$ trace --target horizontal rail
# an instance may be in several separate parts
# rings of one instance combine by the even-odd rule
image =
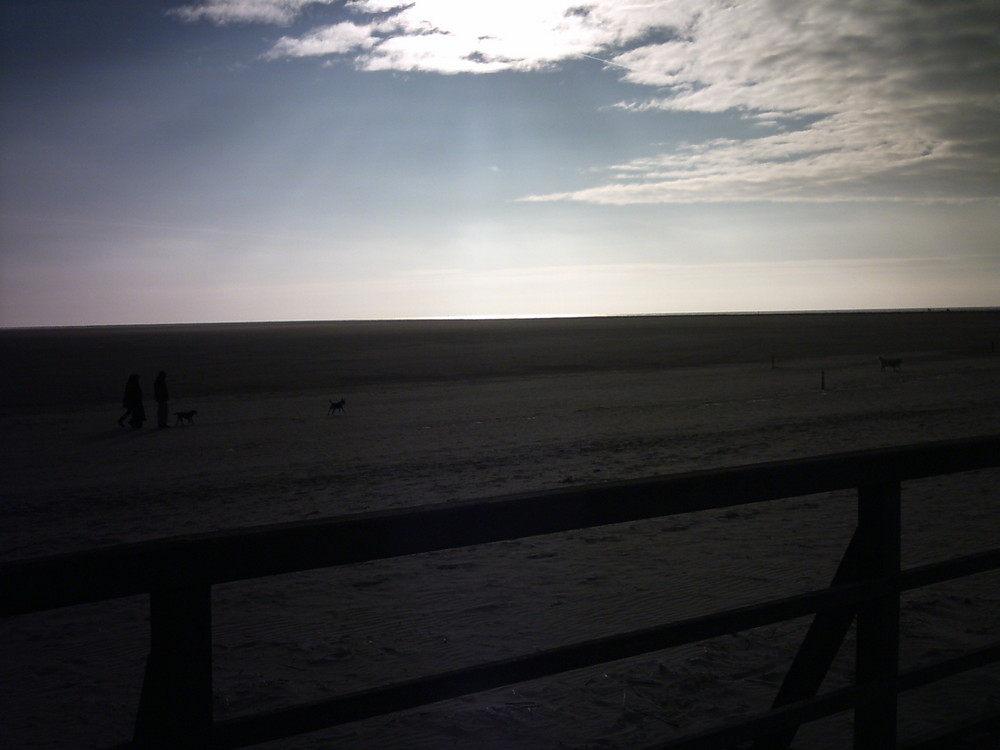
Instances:
[[[987,740],[993,741],[1000,736],[1000,714],[967,722],[944,731],[940,731],[929,737],[925,736],[916,741],[905,743],[900,750],[955,750],[955,748],[965,748],[969,750],[986,747]]]
[[[473,693],[666,649],[730,633],[805,616],[818,611],[853,605],[858,601],[874,600],[887,593],[885,585],[865,582],[835,587],[652,627],[550,649],[533,654],[412,680],[247,718],[218,723],[216,741],[219,747],[239,747],[251,737],[274,739],[285,735],[278,730],[286,725],[318,729]]]
[[[873,702],[879,698],[884,691],[882,686],[869,684],[842,688],[823,695],[797,701],[778,708],[689,734],[654,746],[647,750],[726,750],[737,744],[748,742],[791,725],[796,726]]]
[[[899,587],[901,591],[910,590],[943,582],[952,579],[984,572],[1000,567],[1000,548],[971,554],[935,563],[925,564],[899,572]]]
[[[297,522],[135,543],[31,559],[0,563],[0,617],[145,593],[152,589],[196,582],[213,584],[599,526],[858,487],[887,480],[906,480],[991,467],[1000,462],[1000,435],[985,437],[923,444],[672,475],[612,485],[602,485],[474,501],[429,505],[410,510],[367,513],[325,520]]]
[[[898,691],[904,691],[922,687],[933,682],[1000,661],[1000,643],[994,643],[962,654],[915,667],[900,673],[897,685]]]
[[[888,689],[897,692],[913,689],[937,680],[992,663],[1000,660],[1000,644],[995,644],[972,652],[901,672],[895,686],[853,686],[838,689],[823,695],[799,701],[765,712],[758,713],[686,735],[654,746],[647,750],[721,750],[750,741],[788,725],[798,725],[823,718],[877,700],[880,693]]]

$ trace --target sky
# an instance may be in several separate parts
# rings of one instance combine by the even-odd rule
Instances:
[[[0,327],[236,321],[548,316],[1000,306],[1000,7],[995,0],[475,0],[5,0],[2,6],[0,145]]]

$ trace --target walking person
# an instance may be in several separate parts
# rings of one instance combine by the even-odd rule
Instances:
[[[123,406],[125,411],[119,419],[118,424],[123,427],[125,419],[129,417],[129,425],[134,429],[140,428],[146,418],[144,408],[142,402],[142,395],[138,375],[134,373],[129,376],[127,381],[123,398]]]
[[[168,405],[169,396],[166,381],[166,372],[160,371],[154,382],[154,397],[157,403],[157,427],[161,429],[169,427],[167,423]]]

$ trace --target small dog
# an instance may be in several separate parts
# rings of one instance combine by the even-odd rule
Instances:
[[[902,366],[902,358],[884,358],[880,356],[879,357],[880,366],[882,371],[889,369],[896,371],[900,371]]]
[[[175,422],[175,426],[179,426],[186,422],[193,425],[193,419],[197,412],[196,410],[189,410],[191,411],[177,412],[174,413],[176,418]]]
[[[338,409],[346,415],[345,406],[346,400],[342,398],[337,403],[332,400],[329,401],[330,404],[327,415],[334,415]]]

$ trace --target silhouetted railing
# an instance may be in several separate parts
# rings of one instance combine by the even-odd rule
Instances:
[[[667,742],[659,748],[720,748],[755,740],[757,749],[788,747],[800,724],[849,709],[855,710],[855,748],[864,750],[896,747],[896,694],[1000,659],[1000,643],[910,671],[898,671],[899,595],[903,591],[1000,567],[1000,548],[900,571],[900,513],[901,481],[1000,466],[1000,435],[681,474],[623,483],[269,526],[161,540],[0,564],[0,614],[8,616],[138,594],[150,593],[150,653],[132,748],[235,748],[298,734],[799,617],[816,615],[770,712]],[[850,488],[858,488],[858,527],[829,588],[587,641],[301,705],[218,722],[212,716],[211,585],[226,582],[739,505]],[[856,620],[856,683],[850,687],[817,696],[820,684],[851,623]]]

